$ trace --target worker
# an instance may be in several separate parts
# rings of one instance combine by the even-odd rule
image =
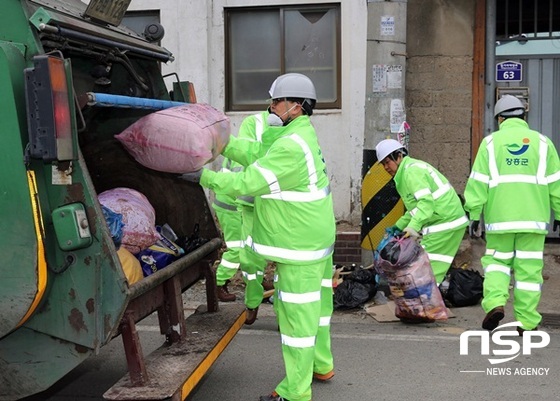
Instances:
[[[223,234],[226,247],[216,271],[216,294],[219,300],[223,302],[232,302],[236,300],[236,295],[229,292],[228,285],[230,281],[237,272],[240,266],[240,253],[244,245],[244,239],[242,235],[242,216],[238,208],[235,197],[230,196],[226,194],[216,194],[215,199],[212,205]],[[229,159],[224,158],[221,171],[225,173],[242,171],[243,167]]]
[[[271,98],[269,125],[282,124],[282,129],[277,130],[268,152],[238,174],[225,174],[204,169],[195,173],[188,173],[181,176],[188,181],[196,182],[218,193],[226,193],[236,196],[243,194],[254,195],[255,218],[250,243],[253,251],[276,263],[274,308],[277,316],[282,342],[282,351],[285,367],[285,376],[272,393],[261,397],[260,401],[308,401],[312,399],[311,384],[313,378],[324,381],[334,377],[334,368],[330,337],[330,320],[333,308],[332,259],[335,237],[335,219],[328,177],[317,136],[310,120],[316,101],[315,87],[307,76],[295,73],[280,75],[270,87]],[[230,158],[235,149],[249,143],[232,137],[223,154]]]
[[[418,240],[428,255],[433,273],[438,287],[444,279],[463,239],[468,222],[461,201],[456,192],[444,175],[431,165],[423,161],[410,157],[405,147],[399,142],[393,139],[385,139],[378,143],[376,150],[377,159],[388,173],[393,177],[397,190],[406,208],[406,212],[389,231],[401,231],[406,235]]]
[[[550,139],[536,131],[530,129],[525,119],[525,105],[515,96],[505,95],[495,103],[494,114],[500,128],[481,141],[465,190],[465,209],[469,214],[471,225],[470,231],[474,234],[481,229],[480,221],[483,217],[487,250],[481,261],[484,272],[482,309],[487,313],[481,325],[485,330],[494,330],[504,317],[504,306],[509,298],[509,288],[512,271],[514,276],[513,305],[515,319],[522,324],[517,329],[520,336],[527,330],[535,330],[541,321],[541,316],[537,310],[541,297],[544,241],[546,237],[551,208],[554,213],[554,232],[560,224],[560,161],[555,147]]]

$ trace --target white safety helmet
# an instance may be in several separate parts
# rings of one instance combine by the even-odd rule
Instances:
[[[396,140],[392,139],[385,139],[378,143],[376,147],[376,153],[378,162],[380,162],[395,151],[401,149],[406,153],[405,147],[401,143]]]
[[[295,98],[308,99],[316,101],[316,93],[315,88],[311,80],[305,75],[297,73],[288,73],[278,77],[272,84],[270,88],[269,93],[272,99],[287,98]]]
[[[494,116],[495,118],[499,116],[506,117],[518,117],[522,116],[525,112],[525,107],[522,101],[518,98],[512,95],[504,95],[496,102],[494,112]]]

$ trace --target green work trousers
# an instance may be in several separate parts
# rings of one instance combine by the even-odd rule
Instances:
[[[246,286],[245,293],[245,304],[247,308],[254,309],[258,307],[262,302],[264,290],[262,284],[267,263],[265,259],[250,248],[246,246],[240,250],[240,263],[244,281]],[[253,226],[254,214],[254,208],[251,206],[241,206],[242,224],[242,238],[245,240],[251,235]]]
[[[227,248],[224,253],[216,271],[216,280],[217,286],[222,286],[236,274],[237,270],[240,266],[240,250],[243,243],[242,230],[242,220],[241,215],[237,210],[233,211],[220,208],[215,208],[215,212],[222,231]]]
[[[463,227],[459,229],[433,233],[424,236],[421,242],[422,247],[424,248],[428,255],[437,285],[441,284],[459,248],[465,233],[465,228]]]
[[[312,396],[311,387],[313,372],[324,374],[333,370],[334,364],[331,350],[330,327],[330,320],[333,312],[332,263],[332,256],[325,260],[309,265],[302,265],[278,263],[276,267],[274,309],[276,313],[280,331],[282,344],[282,350],[286,375],[276,388],[276,392],[281,396],[291,401],[310,401]]]
[[[509,288],[512,270],[514,275],[513,304],[515,320],[520,321],[524,330],[531,330],[537,327],[542,318],[537,309],[540,301],[543,279],[542,275],[545,234],[525,233],[512,233],[494,234],[486,232],[487,249],[486,254],[481,260],[484,272],[482,309],[487,313],[496,307],[505,305],[509,297]]]

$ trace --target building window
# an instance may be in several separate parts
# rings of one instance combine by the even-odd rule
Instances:
[[[225,10],[226,70],[226,110],[231,111],[262,110],[269,96],[268,91],[276,76],[286,73],[295,72],[307,75],[314,83],[318,97],[316,109],[341,108],[340,92],[340,4],[335,4],[321,5],[244,8],[230,8]]]

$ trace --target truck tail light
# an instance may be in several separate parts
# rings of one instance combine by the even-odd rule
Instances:
[[[72,126],[72,106],[65,63],[63,59],[46,55],[34,56],[34,67],[25,70],[25,75],[27,110],[28,130],[30,146],[29,148],[30,156],[48,161],[62,161],[75,159],[76,153],[73,139]]]

